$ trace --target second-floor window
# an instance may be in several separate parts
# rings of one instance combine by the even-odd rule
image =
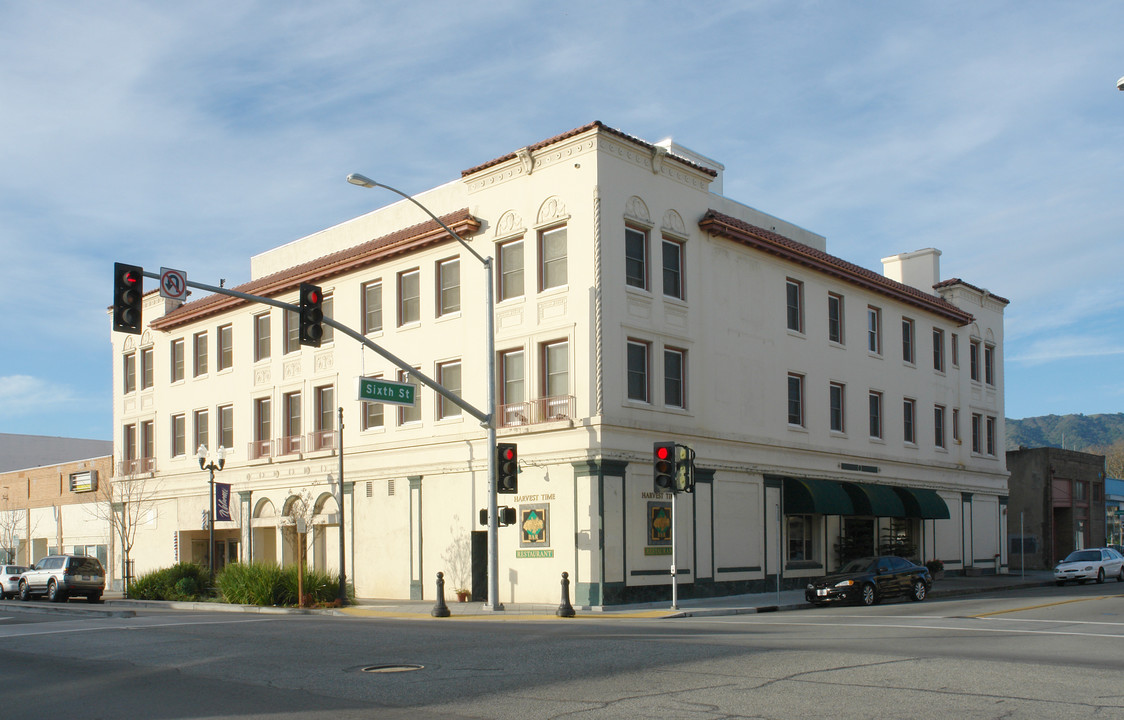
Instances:
[[[499,388],[501,395],[501,404],[508,405],[526,402],[525,385],[525,371],[524,352],[520,350],[502,352],[498,369],[501,374],[499,380]]]
[[[788,424],[792,426],[804,427],[804,395],[803,391],[804,379],[802,375],[790,373],[787,377],[787,390]]]
[[[123,356],[123,393],[130,393],[136,390],[136,353],[128,353]]]
[[[686,351],[672,348],[664,348],[664,402],[667,407],[686,408],[685,392]]]
[[[945,414],[946,410],[944,406],[938,405],[934,407],[934,445],[938,448],[946,448]]]
[[[301,393],[297,391],[283,394],[283,406],[284,440],[282,444],[282,452],[291,453],[300,451],[300,438],[302,430],[302,416]]]
[[[334,386],[322,386],[315,389],[315,432],[312,450],[318,450],[333,447],[333,441],[332,434],[335,428],[335,420],[336,408],[334,400]]]
[[[217,370],[221,372],[233,366],[233,329],[232,325],[229,324],[218,327],[218,343],[219,347],[218,358],[218,365]]]
[[[499,246],[499,301],[524,296],[524,243],[521,239],[504,243]]]
[[[663,282],[662,295],[681,300],[685,299],[684,278],[684,256],[682,243],[664,238],[662,242]]]
[[[382,281],[374,281],[363,284],[363,334],[368,334],[382,331],[383,327],[382,312]]]
[[[980,355],[981,343],[977,340],[970,340],[969,345],[969,367],[970,379],[974,381],[979,382],[981,378],[980,365]]]
[[[172,416],[171,421],[171,454],[174,458],[186,455],[186,417],[182,414],[177,414]]]
[[[902,318],[902,351],[903,361],[910,364],[915,364],[915,344],[914,321],[908,318]]]
[[[259,443],[269,442],[271,439],[271,400],[267,397],[262,398],[257,398],[254,402],[254,417],[255,427],[254,440]]]
[[[153,387],[154,383],[154,371],[153,348],[145,348],[140,351],[141,377],[141,385],[142,389],[147,389]]]
[[[982,454],[982,415],[973,412],[971,419],[971,434],[972,452],[978,454]]]
[[[283,313],[284,331],[284,354],[287,354],[299,351],[301,347],[300,342],[300,315],[296,312],[287,310]]]
[[[869,395],[869,436],[873,439],[880,439],[883,437],[882,424],[882,392],[871,391]]]
[[[422,420],[419,386],[416,380],[411,380],[404,371],[399,370],[397,380],[400,382],[411,382],[415,387],[415,403],[411,406],[398,406],[398,424],[403,425],[411,423],[418,423]]]
[[[994,364],[995,348],[991,345],[984,345],[984,382],[988,385],[995,385]]]
[[[906,398],[903,402],[903,439],[905,443],[912,444],[916,444],[916,400]]]
[[[198,410],[193,413],[193,420],[192,451],[197,451],[200,446],[206,446],[210,447],[209,436],[209,414],[207,410]]]
[[[868,352],[880,355],[882,351],[881,340],[881,316],[880,309],[872,306],[868,306],[867,312]]]
[[[829,384],[829,407],[830,431],[841,433],[845,432],[845,386],[841,383],[833,383]]]
[[[218,406],[218,425],[219,443],[223,448],[234,448],[234,413],[233,406],[230,405]]]
[[[828,329],[829,341],[840,344],[844,344],[843,305],[843,296],[829,292],[828,299]]]
[[[996,456],[996,434],[997,422],[996,418],[992,416],[987,416],[985,422],[986,455],[992,456]]]
[[[568,341],[558,341],[544,344],[542,353],[544,392],[544,397],[559,397],[569,395]]]
[[[648,403],[650,399],[649,374],[649,353],[650,347],[648,343],[636,340],[629,340],[627,344],[627,396],[629,400]]]
[[[457,361],[440,363],[437,367],[437,382],[456,395],[460,396],[462,388],[461,383],[461,363]],[[438,394],[438,419],[453,417],[458,417],[462,415],[462,409],[454,402],[442,395]]]
[[[933,360],[934,370],[941,372],[945,372],[944,347],[944,330],[934,327],[932,336],[933,340]]]

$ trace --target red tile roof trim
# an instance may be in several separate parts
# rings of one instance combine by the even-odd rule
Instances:
[[[528,151],[533,152],[592,130],[597,129],[621,138],[645,148],[650,151],[656,149],[655,145],[605,125],[598,120],[588,124],[526,147]],[[462,178],[514,159],[518,156],[513,152],[461,172]],[[703,166],[676,155],[668,153],[677,161],[713,177],[717,176],[717,170]]]
[[[893,280],[824,252],[711,209],[699,220],[699,227],[705,231],[740,243],[894,299],[934,313],[961,325],[972,322],[973,316],[940,297],[925,293],[915,288]]]
[[[989,291],[966,282],[958,278],[953,278],[937,283],[933,288],[945,288],[957,286],[963,286],[982,294],[1006,305],[1010,303],[1008,299],[994,294]]]
[[[303,282],[321,283],[327,279],[380,262],[392,257],[444,242],[455,242],[435,221],[427,221],[321,257],[238,286],[231,289],[244,293],[270,297],[296,289]],[[185,304],[150,323],[150,327],[159,330],[169,330],[250,303],[249,300],[215,293]],[[465,208],[441,217],[442,221],[464,238],[480,230],[481,223]]]

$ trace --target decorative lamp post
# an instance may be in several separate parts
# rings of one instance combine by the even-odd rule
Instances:
[[[209,471],[209,503],[208,516],[209,538],[209,557],[210,575],[213,581],[215,573],[215,561],[214,556],[215,552],[214,535],[215,511],[215,501],[214,480],[215,472],[223,469],[225,462],[225,448],[220,445],[213,459],[209,457],[206,446],[201,444],[197,452],[197,458],[201,469]]]
[[[492,258],[482,256],[424,205],[409,195],[397,189],[375,181],[360,174],[354,173],[347,176],[347,181],[354,185],[367,188],[382,188],[390,191],[409,201],[422,210],[483,265],[485,271],[486,307],[486,364],[487,422],[481,424],[487,428],[487,446],[488,501],[487,554],[488,596],[485,608],[492,610],[504,610],[498,599],[499,588],[498,577],[498,505],[495,467],[496,463],[496,412],[494,314],[494,290]]]

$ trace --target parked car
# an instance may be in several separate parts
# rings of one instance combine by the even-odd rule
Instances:
[[[0,567],[0,599],[7,599],[15,597],[18,593],[19,581],[20,575],[28,569],[23,566],[7,564]]]
[[[43,558],[32,568],[22,573],[19,580],[19,590],[20,600],[28,601],[34,596],[43,595],[52,602],[62,602],[72,595],[84,595],[90,603],[100,602],[105,586],[105,573],[100,561],[96,558],[80,555],[52,555]]]
[[[1081,584],[1093,579],[1098,583],[1103,583],[1106,577],[1113,577],[1119,581],[1124,581],[1124,555],[1111,548],[1093,548],[1074,551],[1054,567],[1054,575],[1057,586],[1062,586],[1068,581],[1075,581]]]
[[[834,602],[857,602],[868,606],[876,604],[884,598],[894,596],[906,596],[915,601],[924,600],[932,585],[931,574],[927,568],[896,556],[861,557],[850,561],[837,572],[809,583],[805,590],[805,600],[815,605],[823,605]]]

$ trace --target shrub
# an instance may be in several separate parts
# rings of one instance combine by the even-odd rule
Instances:
[[[931,574],[935,575],[940,572],[944,570],[944,566],[943,562],[939,559],[934,559],[925,563],[925,565]]]
[[[282,568],[274,564],[260,563],[243,564],[235,563],[227,566],[216,579],[217,586],[226,602],[262,606],[297,606],[297,568],[293,566]],[[338,597],[338,576],[316,570],[306,570],[303,579],[306,605],[329,605]],[[349,595],[354,593],[349,585]]]
[[[128,595],[130,599],[153,600],[190,601],[204,599],[210,586],[208,569],[193,563],[182,562],[170,567],[157,570],[141,576],[130,584]]]

